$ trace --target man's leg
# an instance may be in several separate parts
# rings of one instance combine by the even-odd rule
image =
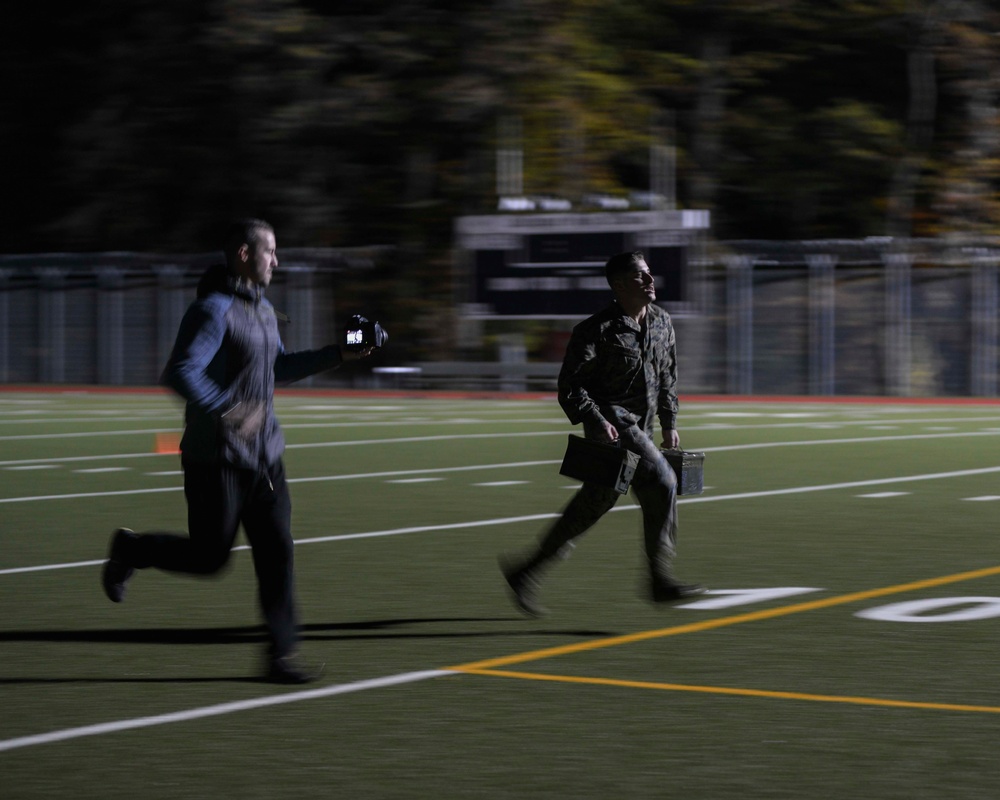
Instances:
[[[632,481],[631,488],[642,509],[644,546],[650,572],[653,577],[669,576],[673,559],[676,553],[677,523],[677,483],[675,474],[667,461],[655,444],[643,431],[633,425],[622,433],[623,446],[641,456],[641,460]]]
[[[318,677],[318,673],[304,669],[294,661],[298,645],[298,621],[294,590],[294,544],[291,533],[291,501],[283,465],[280,460],[260,474],[246,505],[242,521],[251,546],[258,587],[259,601],[271,641],[268,653],[268,680],[285,683],[303,683]]]
[[[703,586],[683,584],[674,577],[672,566],[676,551],[678,525],[677,516],[677,482],[675,473],[660,450],[648,436],[637,427],[631,427],[622,434],[623,444],[630,450],[639,454],[642,459],[633,479],[631,488],[642,510],[644,542],[654,601],[667,601],[703,593]]]
[[[137,534],[121,528],[113,535],[108,559],[102,573],[102,583],[109,598],[115,602],[122,602],[127,584],[135,569],[155,568],[187,574],[208,575],[218,572],[228,561],[240,520],[240,510],[253,473],[221,465],[184,463],[185,495],[188,507],[189,535],[162,532]]]
[[[615,505],[620,496],[616,490],[585,482],[565,508],[559,518],[542,537],[536,550],[520,563],[500,565],[511,591],[515,604],[525,613],[531,616],[541,616],[547,612],[537,600],[540,577],[545,568],[555,559],[566,554],[572,542],[588,530]]]

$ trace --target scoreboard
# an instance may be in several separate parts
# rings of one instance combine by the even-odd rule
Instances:
[[[611,297],[603,266],[609,257],[623,251],[641,250],[656,280],[657,302],[675,311],[686,304],[690,252],[698,233],[708,228],[708,212],[686,211],[640,211],[636,212],[554,213],[463,217],[456,221],[457,247],[462,256],[466,316],[489,318],[577,318],[594,313]]]

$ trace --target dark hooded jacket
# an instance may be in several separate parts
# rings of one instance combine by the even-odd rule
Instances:
[[[275,463],[284,451],[285,441],[273,409],[274,384],[291,382],[342,364],[340,347],[333,345],[317,350],[286,353],[280,338],[275,311],[259,286],[231,274],[224,264],[210,267],[200,280],[195,301],[189,307],[181,323],[177,339],[160,381],[186,399],[186,429],[180,445],[184,459],[199,462],[224,462],[240,468],[255,469]]]

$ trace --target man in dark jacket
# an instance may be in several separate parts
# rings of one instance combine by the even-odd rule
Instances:
[[[225,245],[226,264],[210,268],[199,282],[197,298],[186,312],[161,381],[186,400],[185,429],[181,444],[189,529],[187,536],[170,533],[136,534],[125,527],[114,532],[102,576],[103,589],[111,601],[121,602],[135,570],[152,567],[181,573],[207,575],[217,573],[227,562],[241,522],[251,546],[261,605],[270,640],[265,678],[274,682],[303,683],[317,676],[297,664],[298,625],[294,594],[291,504],[282,461],[285,440],[273,410],[274,383],[294,381],[340,365],[344,359],[368,354],[346,352],[334,344],[315,351],[285,352],[278,330],[276,312],[263,294],[278,264],[274,231],[267,222],[250,219],[232,224]]]
[[[604,271],[615,298],[611,304],[574,328],[557,382],[560,405],[573,424],[583,424],[585,438],[603,442],[616,442],[641,457],[630,487],[642,508],[645,550],[649,569],[651,598],[655,603],[675,600],[705,592],[702,586],[681,583],[673,576],[671,564],[675,554],[677,527],[677,478],[654,440],[654,424],[658,417],[663,433],[663,446],[678,449],[675,336],[669,314],[655,304],[655,284],[642,252],[621,253],[608,260]],[[546,613],[537,598],[541,572],[558,557],[568,553],[573,543],[614,506],[620,496],[615,489],[585,482],[527,559],[501,566],[515,603],[524,612],[534,617]]]

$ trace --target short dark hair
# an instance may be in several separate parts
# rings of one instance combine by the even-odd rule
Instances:
[[[617,278],[636,267],[640,261],[645,262],[645,258],[644,253],[637,251],[619,253],[611,257],[605,264],[605,275],[609,285]]]
[[[273,232],[273,227],[266,220],[255,218],[244,218],[232,221],[227,230],[223,248],[228,261],[243,244],[255,244],[263,232]]]

